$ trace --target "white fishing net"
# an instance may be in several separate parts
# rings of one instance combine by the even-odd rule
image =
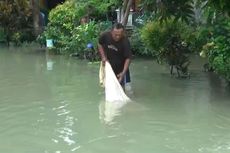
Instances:
[[[109,62],[106,62],[104,66],[101,62],[99,74],[99,76],[101,87],[102,85],[105,89],[105,100],[109,102],[126,102],[130,101],[130,99],[125,93],[122,87],[117,79],[117,77],[115,75]]]

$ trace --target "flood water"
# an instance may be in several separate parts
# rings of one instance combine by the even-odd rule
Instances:
[[[139,59],[135,58],[130,66],[131,72],[132,86],[133,94],[129,95],[133,101],[120,108],[112,103],[106,103],[104,100],[104,92],[98,83],[98,74],[99,64],[95,63],[91,64],[86,61],[68,57],[62,56],[47,55],[42,52],[36,53],[21,53],[21,51],[31,49],[8,49],[0,48],[0,153],[70,153],[74,152],[79,153],[230,153],[230,92],[221,79],[214,74],[203,72],[201,65],[205,62],[194,56],[190,70],[191,74],[191,79],[178,79],[169,75],[169,69],[165,66],[159,65],[150,60]]]

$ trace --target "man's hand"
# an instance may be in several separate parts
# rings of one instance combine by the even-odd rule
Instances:
[[[108,58],[104,57],[100,60],[102,60],[103,67],[104,66],[106,61],[108,60],[106,59]]]
[[[123,79],[125,74],[126,73],[122,72],[118,74],[117,76],[119,83],[120,81],[120,84]]]
[[[104,67],[106,60],[107,62],[107,59],[105,55],[104,49],[103,49],[102,45],[98,44],[98,47],[101,58],[101,60],[103,64]]]

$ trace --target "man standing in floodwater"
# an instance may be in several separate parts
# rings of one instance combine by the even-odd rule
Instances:
[[[102,62],[108,61],[110,64],[114,72],[122,86],[124,86],[125,82],[125,77],[128,70],[131,59],[132,54],[131,51],[130,43],[128,39],[125,34],[125,30],[124,26],[120,23],[115,23],[117,24],[114,24],[111,30],[103,33],[101,35],[99,38],[99,46],[98,44],[99,50],[99,54],[100,52]]]

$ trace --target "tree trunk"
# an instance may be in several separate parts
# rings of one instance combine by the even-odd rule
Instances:
[[[122,15],[124,15],[125,14],[128,3],[129,0],[124,0],[122,10]]]
[[[118,20],[117,22],[121,23],[122,17],[122,12],[121,14],[122,10],[123,9],[119,8],[119,12],[121,12],[117,15],[119,15]]]
[[[33,13],[33,22],[34,32],[35,36],[38,36],[40,32],[39,21],[39,15],[40,11],[39,6],[39,0],[31,0],[32,7]]]
[[[121,16],[123,16],[122,23],[125,27],[126,26],[128,21],[129,14],[130,10],[133,0],[125,0],[123,8],[124,8],[123,11],[124,9],[124,14]]]

